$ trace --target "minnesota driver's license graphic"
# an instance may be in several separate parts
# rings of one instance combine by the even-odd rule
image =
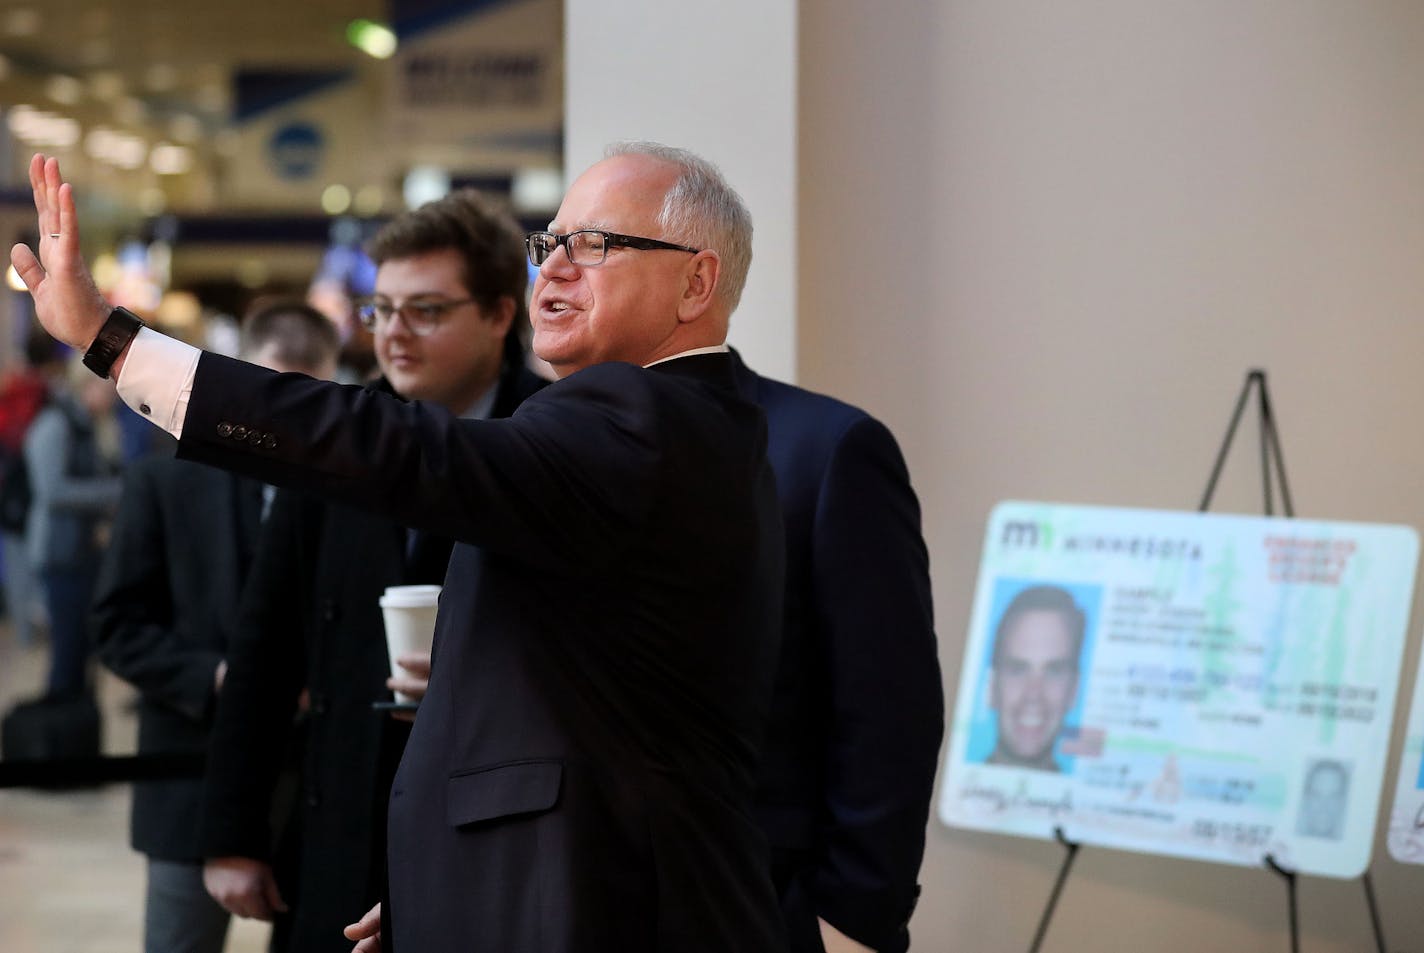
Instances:
[[[989,518],[948,747],[938,813],[950,825],[1048,839],[1056,830],[1081,843],[1254,866],[1270,855],[1279,865],[1305,873],[1353,878],[1368,866],[1415,577],[1419,538],[1411,527],[1006,501]]]

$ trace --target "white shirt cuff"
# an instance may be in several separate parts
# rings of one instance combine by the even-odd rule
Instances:
[[[143,327],[128,348],[116,386],[119,396],[130,407],[174,436],[180,438],[201,350],[149,328]]]

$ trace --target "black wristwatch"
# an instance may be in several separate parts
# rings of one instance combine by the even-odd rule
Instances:
[[[144,325],[141,319],[123,307],[115,307],[83,356],[83,364],[101,378],[107,379],[114,362]]]

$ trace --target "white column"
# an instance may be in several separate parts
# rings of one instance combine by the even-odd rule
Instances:
[[[621,0],[609,3],[568,0],[566,11],[566,175],[569,180],[600,158],[605,144],[617,139],[647,139],[689,149],[717,164],[750,207],[755,227],[753,263],[741,304],[733,318],[730,340],[759,372],[787,380],[795,375],[796,177],[796,3],[792,0],[726,0],[709,6],[654,0]]]

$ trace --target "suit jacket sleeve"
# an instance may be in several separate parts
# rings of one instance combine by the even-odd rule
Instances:
[[[125,475],[121,502],[97,583],[93,612],[97,654],[106,667],[136,687],[147,700],[175,709],[195,721],[208,716],[214,696],[214,676],[222,656],[195,643],[195,638],[176,630],[168,563],[178,556],[167,551],[161,496],[164,490],[152,463],[167,462],[155,460],[133,464]]]
[[[203,857],[242,856],[266,860],[272,847],[272,799],[291,739],[298,697],[306,681],[306,659],[302,612],[312,587],[311,563],[301,543],[308,513],[297,493],[281,492],[274,498],[244,590],[235,635],[229,649],[228,672],[218,700],[205,779],[199,842]]]
[[[832,714],[825,763],[826,831],[820,842],[824,850],[810,886],[817,911],[841,931],[880,950],[903,926],[913,909],[943,722],[943,698],[933,622],[927,551],[921,535],[919,508],[900,452],[890,432],[874,418],[861,417],[842,435],[825,472],[814,519],[812,550],[815,612],[827,652]]]
[[[626,537],[621,528],[646,519],[659,454],[648,429],[647,414],[656,401],[647,391],[643,372],[629,365],[600,365],[547,387],[524,402],[514,416],[503,420],[459,420],[440,408],[421,402],[403,403],[387,395],[269,371],[206,352],[198,364],[178,455],[210,463],[281,486],[290,486],[387,515],[400,524],[511,554],[528,564],[586,571],[591,560],[617,558],[609,543]]]

